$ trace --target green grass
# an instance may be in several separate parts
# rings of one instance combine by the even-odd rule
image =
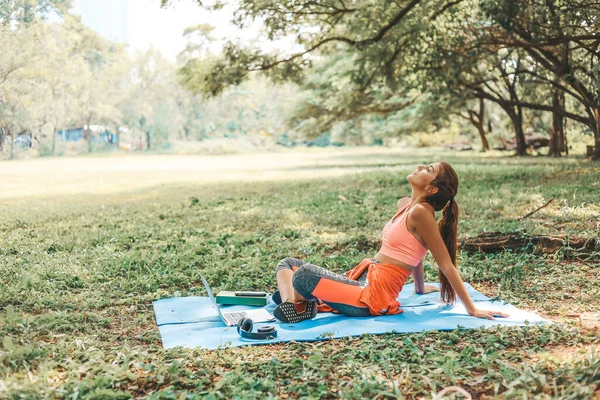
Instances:
[[[405,177],[417,163],[437,160],[437,155],[422,153],[371,167],[369,171],[340,177],[214,184],[182,182],[109,195],[73,193],[31,199],[17,198],[0,205],[0,387],[0,398],[122,399],[144,397],[155,399],[306,397],[353,398],[430,398],[446,386],[459,385],[477,398],[599,398],[600,358],[598,332],[578,328],[577,315],[583,311],[600,312],[600,255],[583,260],[566,260],[563,252],[541,258],[528,250],[481,255],[461,253],[460,269],[464,279],[488,296],[495,296],[559,322],[551,326],[373,336],[217,350],[163,350],[151,306],[152,300],[177,295],[204,295],[200,271],[215,289],[275,290],[274,266],[282,258],[292,255],[340,272],[377,252],[381,227],[394,211],[397,197],[411,194]],[[446,153],[443,157],[454,165],[462,182],[457,200],[461,208],[460,237],[473,236],[483,231],[513,231],[598,238],[600,222],[600,166],[575,159],[566,160],[495,158]],[[552,198],[556,201],[521,223],[516,219]],[[437,280],[437,269],[429,256],[426,260],[426,279]]]

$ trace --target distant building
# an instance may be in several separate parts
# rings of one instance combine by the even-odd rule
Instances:
[[[129,39],[128,20],[129,0],[74,0],[73,3],[72,13],[81,16],[83,24],[89,27],[108,39],[113,41],[117,41],[124,44],[128,43]]]
[[[109,131],[106,127],[99,125],[91,125],[90,130],[92,134],[91,140],[94,142],[117,143],[117,135]],[[58,140],[69,141],[79,141],[84,139],[84,130],[87,128],[85,127],[77,127],[68,129],[60,130],[56,132],[56,136]]]

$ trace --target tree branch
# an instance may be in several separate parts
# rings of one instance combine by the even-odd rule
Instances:
[[[574,113],[569,112],[564,109],[560,107],[555,107],[551,106],[532,103],[521,101],[510,101],[502,99],[496,98],[488,93],[480,89],[472,89],[481,96],[500,105],[509,106],[518,106],[536,110],[555,112],[556,113],[563,116],[582,123],[588,126],[593,126],[593,120]]]
[[[387,106],[377,105],[370,107],[356,108],[355,112],[359,114],[367,113],[372,114],[387,114],[399,111],[414,104],[419,96],[416,96],[415,98],[404,103],[397,105],[391,106]]]
[[[357,46],[362,46],[371,44],[381,40],[388,31],[397,24],[417,5],[422,1],[420,0],[412,0],[409,4],[402,9],[388,24],[380,29],[378,33],[374,37],[357,42]]]
[[[421,2],[421,0],[413,0],[395,15],[390,22],[381,28],[375,36],[362,40],[355,40],[340,36],[325,38],[303,52],[297,53],[287,58],[268,64],[264,64],[258,67],[249,69],[251,71],[262,71],[270,69],[280,64],[292,61],[316,50],[325,44],[331,42],[342,42],[360,48],[377,42],[384,38],[387,32],[400,22],[413,8]]]
[[[440,10],[433,15],[430,19],[430,21],[433,21],[437,19],[437,17],[444,13],[446,10],[455,5],[458,4],[464,0],[456,0],[451,2],[450,2],[447,4]]]
[[[524,74],[533,76],[538,78],[542,80],[537,83],[545,83],[549,84],[558,89],[563,91],[576,99],[580,102],[584,103],[584,98],[580,97],[578,93],[574,92],[567,87],[566,87],[559,82],[553,79],[548,78],[529,70],[518,70],[513,73],[518,74]]]

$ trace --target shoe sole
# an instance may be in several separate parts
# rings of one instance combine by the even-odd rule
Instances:
[[[301,313],[297,312],[294,304],[289,302],[285,302],[280,304],[273,312],[274,317],[283,322],[288,323],[296,323],[305,320],[313,318],[316,316],[317,307],[315,302],[307,302],[305,311]]]

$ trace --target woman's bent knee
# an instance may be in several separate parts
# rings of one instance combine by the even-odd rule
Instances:
[[[305,298],[311,300],[315,298],[312,293],[317,285],[322,276],[314,271],[315,267],[317,267],[310,264],[305,264],[300,267],[294,274],[292,280],[292,286],[299,294]]]
[[[293,272],[293,267],[295,266],[299,267],[304,263],[300,260],[292,257],[287,257],[280,261],[276,267],[275,274],[276,275],[281,270],[292,270]]]

